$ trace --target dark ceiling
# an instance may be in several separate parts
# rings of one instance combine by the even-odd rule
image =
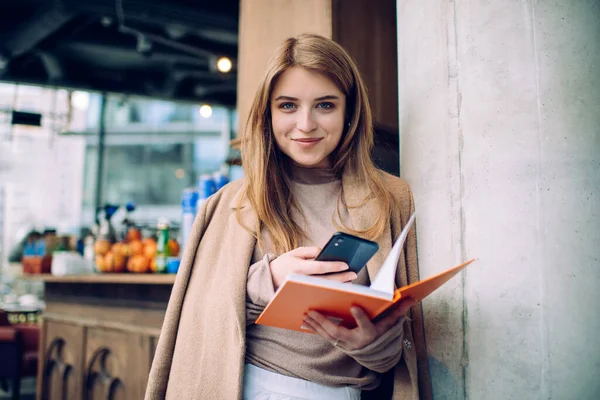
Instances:
[[[216,103],[234,107],[236,96],[236,59],[237,55],[239,0],[206,1],[202,0],[66,0],[59,1],[43,0],[0,0],[0,81],[8,81],[142,95],[163,98]],[[227,74],[216,71],[216,59],[225,55],[233,61],[233,70]]]

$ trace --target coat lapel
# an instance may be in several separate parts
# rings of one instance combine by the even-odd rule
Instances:
[[[367,229],[372,226],[378,217],[380,212],[376,199],[372,197],[368,188],[365,184],[358,181],[354,174],[347,173],[342,176],[343,199],[348,211],[354,229],[359,231]],[[370,281],[374,281],[373,280],[391,249],[392,245],[392,241],[390,224],[387,224],[383,234],[376,240],[379,246],[379,250],[367,264],[367,268]]]
[[[248,269],[252,260],[252,256],[256,243],[256,238],[240,225],[237,219],[237,209],[240,208],[241,222],[247,227],[254,229],[257,225],[258,220],[256,215],[251,206],[249,201],[245,198],[240,205],[239,200],[243,193],[243,189],[240,189],[230,203],[229,207],[231,211],[228,222],[227,237],[223,237],[223,243],[228,243],[231,247],[227,250],[227,258],[228,278],[231,279],[234,306],[238,328],[243,343],[245,343],[245,331],[246,323],[245,319],[246,301],[246,289]]]

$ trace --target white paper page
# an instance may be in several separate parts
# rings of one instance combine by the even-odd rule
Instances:
[[[401,251],[415,218],[415,214],[413,214],[408,221],[392,248],[372,283],[369,288],[377,291],[393,295],[394,291],[394,285],[397,266]]]
[[[393,300],[393,294],[379,292],[369,287],[363,285],[348,283],[344,283],[331,280],[316,276],[289,274],[280,289],[284,286],[287,281],[291,281],[310,284],[316,286],[325,287],[347,292],[352,292],[369,296],[376,297],[388,300]]]

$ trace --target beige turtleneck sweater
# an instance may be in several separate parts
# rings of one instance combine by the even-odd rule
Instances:
[[[246,312],[247,326],[246,337],[247,341],[246,362],[270,371],[330,386],[347,386],[367,390],[377,387],[380,381],[379,373],[385,372],[397,364],[402,354],[402,326],[400,321],[386,333],[363,349],[347,352],[333,345],[318,335],[253,324],[275,293],[269,267],[269,258],[273,259],[271,243],[268,237],[263,231],[262,238],[265,244],[264,252],[255,247],[252,264],[249,270],[247,284],[247,307]],[[313,169],[294,167],[292,171],[292,192],[302,212],[294,211],[293,218],[304,230],[308,238],[301,241],[300,246],[315,246],[322,247],[336,230],[333,222],[341,189],[341,181],[336,178],[331,170]],[[363,268],[354,283],[369,285],[369,280],[366,268]],[[346,209],[339,212],[345,226],[352,226]]]

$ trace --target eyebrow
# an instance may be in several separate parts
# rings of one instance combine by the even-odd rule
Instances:
[[[327,95],[316,98],[315,101],[332,100],[339,100],[339,97],[334,95]],[[298,98],[287,96],[282,95],[275,98],[275,101],[285,100],[290,101],[298,101]]]

